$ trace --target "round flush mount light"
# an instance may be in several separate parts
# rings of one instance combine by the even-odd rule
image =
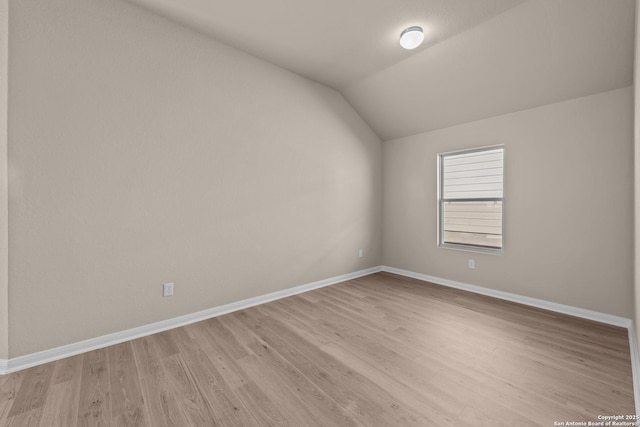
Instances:
[[[418,26],[412,26],[402,31],[400,38],[400,45],[405,49],[411,50],[417,47],[423,42],[424,38],[424,34],[422,28]]]

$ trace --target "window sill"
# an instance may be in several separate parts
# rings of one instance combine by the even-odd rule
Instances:
[[[495,248],[484,247],[465,245],[452,244],[448,243],[440,244],[437,247],[445,249],[461,251],[487,254],[500,256],[504,255],[504,248],[499,249]]]

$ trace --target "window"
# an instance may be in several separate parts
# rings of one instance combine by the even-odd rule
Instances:
[[[478,149],[441,154],[439,158],[439,246],[482,251],[503,253],[503,169],[504,147],[489,147]]]

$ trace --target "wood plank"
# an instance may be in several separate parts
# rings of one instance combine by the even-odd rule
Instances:
[[[182,330],[174,330],[176,336],[176,340],[194,377],[196,385],[210,411],[221,426],[242,426],[255,425],[256,421],[251,414],[250,410],[240,401],[210,358],[211,354],[206,347],[201,346],[197,340],[189,336]]]
[[[0,420],[7,420],[11,409],[16,400],[15,400],[26,373],[26,371],[21,371],[8,375],[0,376]]]
[[[83,355],[82,377],[79,396],[77,425],[83,427],[100,427],[112,425],[111,419],[110,402],[109,375],[106,349],[94,350]]]
[[[40,366],[34,367],[27,370],[23,379],[19,390],[14,402],[8,415],[9,418],[41,408],[44,405],[46,396],[50,385],[53,371],[53,364],[45,364]]]
[[[141,390],[149,418],[149,424],[154,427],[187,427],[196,426],[188,420],[178,402],[178,397],[174,396],[176,391],[167,378],[165,369],[162,362],[165,359],[177,354],[179,351],[176,344],[168,338],[167,333],[161,333],[132,341],[132,348],[138,370]]]
[[[262,358],[251,354],[238,361],[240,365],[254,380],[263,395],[265,394],[282,415],[285,425],[299,426],[303,425],[311,427],[323,427],[322,422],[317,420],[314,411],[310,411],[310,406],[300,399],[298,391],[290,386],[287,382],[283,381],[273,372],[269,371],[270,365],[263,362]]]
[[[79,395],[82,376],[83,355],[78,355],[54,362],[53,383],[50,387],[46,401],[42,411],[42,415],[40,427],[59,426],[76,426],[79,407],[79,401],[76,397]]]
[[[166,376],[168,385],[174,392],[175,401],[179,409],[190,425],[199,426],[216,426],[220,425],[216,420],[211,408],[201,394],[195,379],[194,374],[181,354],[178,354],[163,360],[163,366],[166,372]]]
[[[111,405],[111,419],[115,425],[122,426],[149,426],[148,417],[141,391],[139,378],[131,344],[130,342],[124,342],[107,348],[108,360],[109,382]]]
[[[302,338],[275,317],[268,317],[262,316],[254,318],[254,322],[265,326],[269,330],[261,336],[274,349],[322,390],[342,403],[352,415],[357,417],[367,425],[374,425],[379,422],[388,425],[414,425],[419,426],[426,425],[428,421],[417,412],[405,406],[405,399],[401,400],[389,393],[383,388],[340,360],[320,350],[314,345]],[[369,391],[366,399],[362,398],[361,392],[363,388]],[[394,411],[387,411],[386,408],[394,408]],[[264,310],[271,312],[271,307]],[[295,346],[290,345],[295,341]],[[258,307],[257,312],[262,311]]]
[[[7,423],[2,426],[6,427],[37,427],[41,424],[42,412],[41,408],[35,408],[35,409],[20,413],[15,415],[8,418]]]

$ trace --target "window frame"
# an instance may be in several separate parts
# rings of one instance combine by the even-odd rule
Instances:
[[[437,172],[438,176],[437,189],[437,215],[438,239],[437,243],[439,248],[450,249],[499,255],[504,255],[505,241],[504,237],[505,225],[505,161],[506,151],[504,145],[492,145],[480,147],[440,153],[437,156]],[[444,175],[444,160],[447,156],[476,153],[486,151],[496,150],[497,149],[502,149],[502,198],[476,198],[454,199],[443,199]],[[486,246],[456,243],[449,243],[444,241],[444,204],[448,201],[474,202],[483,201],[498,201],[502,203],[501,230],[501,248],[494,248]]]

